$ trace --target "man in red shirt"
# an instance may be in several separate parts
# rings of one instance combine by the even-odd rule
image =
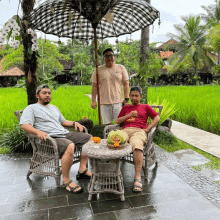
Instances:
[[[130,95],[129,93],[130,99],[132,104],[125,105],[121,110],[118,116],[116,123],[119,124],[123,123],[123,128],[121,132],[125,137],[125,139],[129,142],[133,149],[133,156],[135,168],[135,175],[133,191],[136,192],[141,192],[142,190],[141,176],[141,172],[143,161],[143,152],[144,144],[147,139],[147,134],[160,120],[159,116],[152,108],[152,107],[146,104],[139,104],[142,97],[142,91],[141,87],[137,86],[133,86],[130,90]],[[147,120],[149,116],[153,121],[147,126]]]

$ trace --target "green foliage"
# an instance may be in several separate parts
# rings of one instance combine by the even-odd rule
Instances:
[[[169,152],[171,152],[175,149],[169,149],[170,148],[171,148],[176,145],[178,145],[178,139],[172,134],[167,132],[163,132],[156,130],[156,134],[154,138],[154,140],[155,144],[160,145],[158,146],[165,145],[168,149],[165,149]]]
[[[178,33],[178,35],[170,34],[180,42],[177,45],[178,51],[172,55],[172,56],[169,60],[170,65],[174,68],[175,71],[179,69],[181,71],[185,69],[191,72],[196,76],[198,76],[198,69],[202,69],[205,63],[208,66],[213,66],[214,63],[211,57],[207,53],[205,45],[206,41],[206,31],[207,27],[201,24],[201,20],[200,16],[191,16],[187,17],[183,17],[182,20],[186,23],[183,25],[173,25]]]
[[[32,147],[25,133],[21,128],[19,125],[14,125],[13,129],[3,134],[1,139],[0,142],[0,147],[2,148],[6,148],[10,149],[10,152],[32,152]]]
[[[171,104],[166,100],[164,99],[161,104],[158,103],[160,103],[158,98],[157,101],[150,105],[160,105],[164,106],[163,107],[162,111],[160,115],[160,120],[159,124],[161,124],[168,118],[176,112],[177,112],[178,109],[175,106],[175,104]]]
[[[91,134],[92,127],[93,129],[94,124],[92,120],[87,118],[84,118],[78,121],[78,123],[79,123],[87,128],[89,134],[90,132]]]
[[[96,125],[92,128],[91,132],[91,136],[92,135],[95,137],[100,137],[102,140],[104,137],[103,133],[105,126],[106,125],[100,125],[102,126],[98,125]]]

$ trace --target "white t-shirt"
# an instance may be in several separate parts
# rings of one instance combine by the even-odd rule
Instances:
[[[67,120],[63,117],[63,116],[60,111],[56,106],[49,104],[46,106],[36,103],[37,104],[32,104],[27,106],[24,110],[20,120],[20,125],[25,124],[29,124],[31,125],[35,128],[50,135],[52,137],[65,137],[65,133],[66,134],[70,132],[60,124]]]

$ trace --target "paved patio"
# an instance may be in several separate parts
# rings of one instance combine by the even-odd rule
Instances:
[[[150,171],[148,181],[143,180],[143,192],[138,194],[132,192],[134,169],[133,165],[126,163],[121,163],[121,167],[125,188],[125,202],[121,202],[118,195],[109,194],[105,193],[94,196],[92,201],[88,203],[88,180],[82,180],[78,182],[84,189],[84,193],[75,195],[56,187],[54,178],[31,174],[30,179],[26,179],[26,175],[28,168],[30,159],[30,155],[18,155],[12,156],[0,155],[0,220],[51,220],[66,219],[70,220],[83,219],[106,220],[138,219],[171,220],[214,220],[220,219],[220,187],[205,176],[194,170],[188,165],[174,156],[155,146],[159,163],[158,166]],[[77,182],[75,178],[78,168],[78,163],[71,168],[71,174],[73,181]]]

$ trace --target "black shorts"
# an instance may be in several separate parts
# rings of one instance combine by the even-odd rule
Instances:
[[[87,133],[80,132],[70,131],[66,136],[65,138],[54,138],[58,146],[58,151],[61,159],[69,144],[74,143],[75,145],[75,149],[79,147],[81,147],[88,142],[92,135],[91,135]]]

